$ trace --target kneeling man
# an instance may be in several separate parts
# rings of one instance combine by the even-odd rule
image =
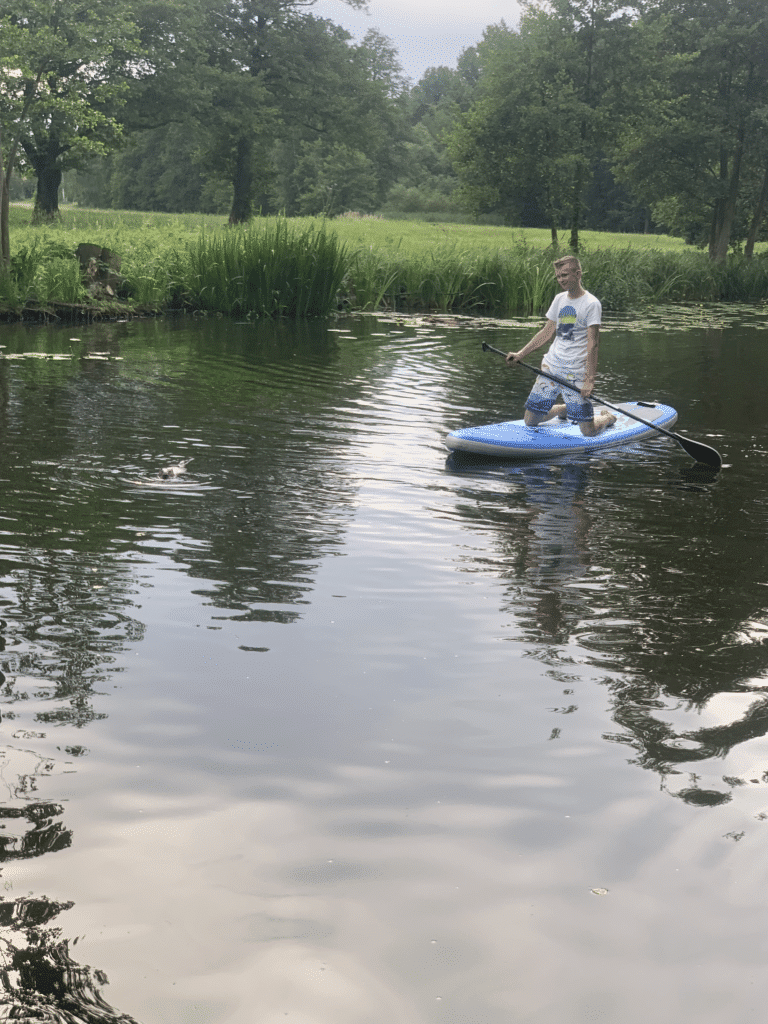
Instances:
[[[576,256],[565,256],[553,263],[558,283],[563,290],[556,296],[547,312],[547,323],[520,351],[507,353],[506,361],[512,366],[531,352],[553,341],[542,362],[542,369],[566,382],[570,387],[564,388],[543,376],[538,376],[525,404],[524,418],[526,425],[533,427],[557,415],[562,419],[568,418],[579,424],[583,436],[594,436],[614,424],[616,416],[604,410],[597,417],[589,399],[593,390],[598,360],[599,337],[602,309],[600,301],[581,286],[582,268]]]

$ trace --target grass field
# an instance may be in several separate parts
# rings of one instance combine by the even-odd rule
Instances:
[[[354,247],[374,247],[381,252],[425,252],[440,246],[462,250],[487,251],[524,245],[537,250],[549,250],[550,234],[548,229],[507,227],[450,223],[431,223],[409,220],[387,220],[370,217],[352,217],[346,216],[329,222],[342,241]],[[159,233],[169,245],[194,239],[202,232],[213,232],[227,225],[226,217],[213,215],[91,210],[72,207],[63,209],[61,220],[53,225],[30,228],[31,207],[18,205],[11,209],[12,246],[15,235],[21,244],[27,244],[30,230],[34,235],[58,239],[75,238],[74,245],[83,239],[111,246],[136,234]],[[581,235],[582,246],[587,250],[597,248],[606,249],[642,248],[663,251],[685,251],[684,240],[665,235],[622,234],[585,231]],[[291,223],[302,229],[319,222],[317,218],[292,218]],[[560,238],[561,248],[566,251],[570,232],[562,231]]]
[[[0,276],[0,310],[16,312],[31,305],[106,305],[84,291],[74,251],[80,242],[94,243],[118,253],[125,282],[123,306],[153,312],[178,307],[248,315],[326,315],[338,309],[436,310],[518,315],[542,312],[555,289],[549,231],[479,225],[388,220],[347,216],[328,221],[317,218],[263,218],[242,229],[228,229],[222,216],[63,209],[59,222],[33,227],[30,209],[18,206],[11,210],[12,273]],[[768,297],[768,259],[763,253],[748,261],[736,256],[717,266],[702,253],[669,236],[583,232],[581,256],[586,286],[600,297],[606,309],[624,309],[652,302],[760,301]],[[567,235],[563,232],[561,252],[567,252]]]
[[[344,240],[356,245],[372,245],[383,252],[401,249],[412,252],[427,251],[435,247],[453,247],[460,250],[486,251],[523,246],[542,251],[549,251],[551,244],[549,229],[504,227],[465,224],[378,220],[369,218],[357,219],[338,218],[333,221],[334,228]],[[582,247],[588,251],[595,248],[622,249],[626,247],[681,251],[686,248],[683,240],[664,235],[620,234],[585,231],[580,236]],[[564,253],[568,248],[569,232],[563,231],[560,237],[560,246]]]

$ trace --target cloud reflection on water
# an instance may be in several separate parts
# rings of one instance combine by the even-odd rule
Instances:
[[[360,338],[323,348],[248,325],[220,336],[206,323],[136,349],[135,359],[47,383],[67,430],[16,397],[17,431],[0,437],[26,547],[6,548],[8,631],[4,714],[24,760],[10,775],[4,881],[20,920],[33,897],[51,910],[36,948],[67,947],[111,978],[110,998],[144,1021],[268,1024],[293,1017],[309,1024],[429,1024],[447,1019],[558,1024],[604,1018],[626,1024],[748,1018],[756,990],[764,991],[761,776],[763,709],[754,689],[768,663],[758,630],[762,606],[748,582],[762,577],[761,553],[740,563],[723,492],[668,484],[668,451],[649,445],[641,459],[444,474],[440,434],[445,419],[511,401],[508,382],[493,390],[490,366],[476,367],[458,343]],[[128,494],[122,479],[150,463],[158,432],[170,447],[196,442],[202,473],[223,483],[188,500],[183,490]],[[36,425],[46,456],[24,476],[11,445]],[[717,722],[715,695],[750,686],[750,702]],[[131,355],[131,333],[152,339],[155,325],[108,328]],[[735,563],[746,577],[737,588],[721,586]]]

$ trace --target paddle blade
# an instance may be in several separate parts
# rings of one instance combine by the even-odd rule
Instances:
[[[673,435],[678,444],[697,462],[717,470],[722,469],[722,459],[720,455],[714,448],[675,433]]]

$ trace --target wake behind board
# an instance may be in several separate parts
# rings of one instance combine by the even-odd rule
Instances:
[[[585,437],[576,424],[556,418],[545,422],[536,427],[527,427],[522,419],[506,422],[466,428],[450,432],[445,439],[446,447],[453,451],[461,451],[504,458],[537,459],[590,451],[633,442],[658,434],[649,424],[668,429],[677,421],[677,412],[672,407],[657,403],[628,402],[614,407],[618,410],[628,410],[645,421],[641,423],[619,411],[614,425],[593,437]]]

